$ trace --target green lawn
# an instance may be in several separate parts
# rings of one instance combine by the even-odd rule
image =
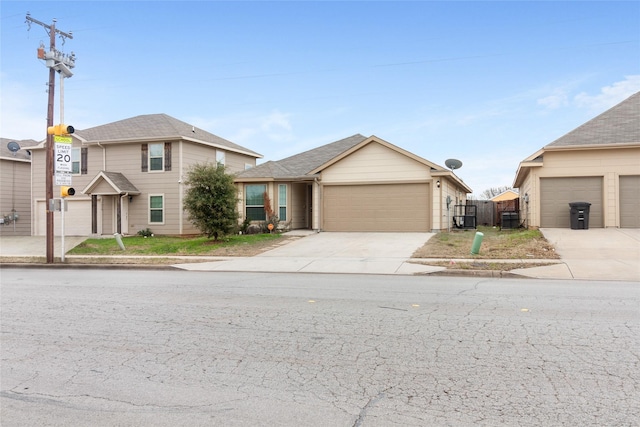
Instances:
[[[217,241],[202,236],[196,237],[155,236],[151,237],[133,236],[123,237],[124,252],[119,246],[115,238],[94,238],[88,239],[68,252],[69,255],[145,255],[152,256],[173,255],[178,256],[191,255],[210,256],[234,254],[232,252],[243,252],[250,251],[250,248],[257,248],[275,244],[282,237],[279,233],[272,234],[238,235],[228,236]]]

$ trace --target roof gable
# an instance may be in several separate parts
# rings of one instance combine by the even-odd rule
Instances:
[[[82,191],[83,194],[92,194],[101,184],[106,183],[112,189],[114,194],[118,194],[122,195],[126,194],[133,195],[139,195],[140,191],[121,173],[117,172],[100,171]]]
[[[165,114],[151,114],[149,115],[142,115],[82,130],[76,130],[74,136],[87,143],[96,142],[104,143],[115,142],[131,142],[145,140],[158,140],[183,139],[195,142],[245,154],[258,158],[262,158],[260,154],[217,136],[211,133]]]
[[[640,144],[640,91],[620,103],[582,125],[546,146],[544,149],[577,146],[595,146],[615,144]]]
[[[432,169],[439,170],[443,170],[444,168],[405,150],[383,140],[375,136],[370,137],[365,139],[358,144],[355,145],[324,163],[315,168],[311,173],[318,173],[359,150],[372,143],[377,143],[385,147],[412,159],[427,166]]]

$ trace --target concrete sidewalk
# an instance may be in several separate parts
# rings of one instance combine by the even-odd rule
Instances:
[[[290,272],[377,274],[430,274],[443,272],[447,268],[423,264],[434,260],[412,259],[411,255],[432,237],[434,233],[402,233],[400,238],[398,233],[316,233],[305,230],[298,230],[287,233],[301,238],[254,257],[176,257],[174,268],[196,271]],[[573,230],[567,229],[542,229],[543,233],[561,256],[560,260],[486,260],[480,259],[454,260],[458,262],[516,262],[549,263],[549,266],[515,269],[511,273],[526,277],[542,279],[568,279],[640,281],[640,229],[608,229]],[[46,257],[46,239],[41,236],[23,237],[0,237],[0,257]],[[65,237],[66,251],[84,241],[85,237]],[[54,243],[55,258],[60,258],[61,242],[58,236]],[[491,275],[493,272],[481,272],[458,271],[462,275]],[[146,258],[123,255],[112,257],[116,265],[119,258]],[[80,256],[66,256],[70,260],[88,258]],[[198,258],[199,262],[189,262]]]

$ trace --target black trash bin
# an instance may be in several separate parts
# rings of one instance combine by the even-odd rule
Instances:
[[[589,214],[591,203],[585,202],[573,202],[569,203],[570,207],[570,217],[571,229],[589,229]]]

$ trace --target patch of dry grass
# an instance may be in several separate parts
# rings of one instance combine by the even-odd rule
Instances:
[[[554,247],[546,240],[540,231],[519,229],[513,230],[502,230],[491,227],[479,227],[478,230],[458,230],[447,232],[440,232],[414,253],[413,258],[475,259],[560,259]],[[471,255],[471,248],[476,232],[480,230],[484,235],[479,254]]]

